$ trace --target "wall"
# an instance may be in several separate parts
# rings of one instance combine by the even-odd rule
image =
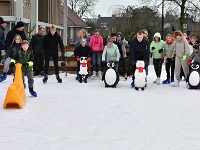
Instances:
[[[10,16],[11,10],[11,2],[9,1],[0,1],[0,16]]]

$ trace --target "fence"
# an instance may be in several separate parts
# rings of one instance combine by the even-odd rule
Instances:
[[[75,47],[73,46],[67,46],[63,49],[65,50],[65,55],[67,56],[64,60],[59,56],[58,60],[61,62],[61,65],[59,65],[59,71],[75,71],[77,70],[76,65],[77,67],[76,59],[73,54]],[[129,52],[130,52],[129,48],[126,48],[127,57],[126,60],[127,64],[126,67],[127,65],[127,70],[128,74],[131,74],[131,68],[129,64],[130,64],[129,57]],[[50,71],[54,71],[54,66],[50,64],[49,69]],[[0,70],[4,69],[3,68],[3,66],[1,63],[0,65]],[[123,69],[120,65],[119,70],[119,72],[122,72],[122,68]],[[103,72],[106,68],[104,65],[102,68],[102,70]],[[4,56],[2,54],[1,58],[3,59]],[[58,48],[58,52],[60,52],[60,48]],[[52,61],[52,58],[49,60]],[[91,69],[92,71],[92,67],[91,65]],[[71,54],[70,56],[67,55]]]

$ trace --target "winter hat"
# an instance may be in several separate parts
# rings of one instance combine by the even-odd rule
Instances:
[[[111,37],[116,36],[116,33],[111,33]]]
[[[185,33],[189,36],[190,35],[190,31],[188,31]]]
[[[122,37],[122,33],[120,32],[118,32],[116,33],[117,37]]]
[[[85,42],[86,44],[87,41],[84,37],[81,42]]]
[[[0,17],[0,24],[6,23],[2,17]]]
[[[22,21],[18,21],[16,25],[14,26],[17,28],[24,27],[24,23]]]

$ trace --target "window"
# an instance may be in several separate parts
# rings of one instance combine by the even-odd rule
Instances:
[[[74,35],[73,28],[70,28],[70,40],[73,40],[74,39]]]
[[[112,28],[112,33],[115,33],[116,32],[116,28]]]

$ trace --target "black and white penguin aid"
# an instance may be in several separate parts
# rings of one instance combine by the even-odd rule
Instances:
[[[116,88],[116,87],[119,80],[119,76],[114,67],[115,67],[115,63],[111,61],[109,62],[107,62],[107,70],[103,73],[102,80],[103,81],[104,81],[106,89],[108,87],[110,87]]]
[[[196,63],[192,63],[190,66],[190,71],[188,77],[188,85],[189,85],[188,89],[200,89],[200,65]]]
[[[80,57],[80,71],[78,72],[79,78],[79,82],[83,83],[82,82],[82,79],[86,84],[87,82],[88,74],[87,61],[87,57]]]
[[[140,90],[144,90],[146,80],[145,82],[146,75],[145,66],[145,65],[144,61],[142,61],[138,60],[136,63],[136,68],[134,76],[135,76],[134,85],[135,83],[135,89],[137,90],[142,89]]]

